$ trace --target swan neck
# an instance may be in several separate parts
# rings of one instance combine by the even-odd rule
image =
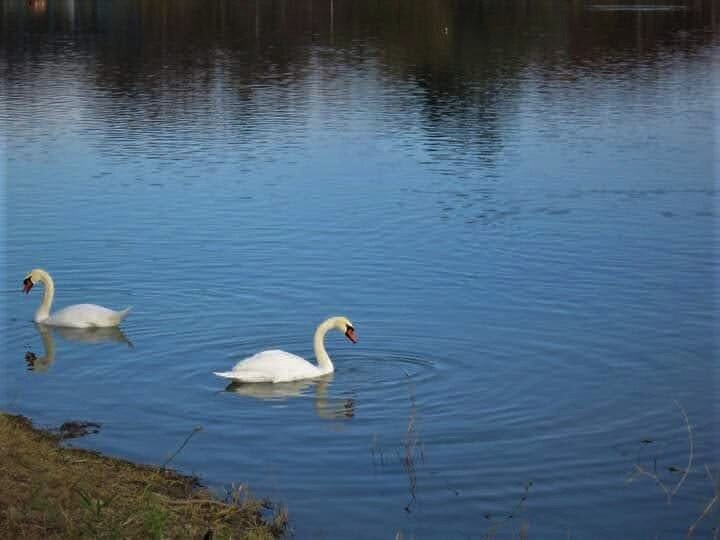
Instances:
[[[44,286],[44,293],[42,302],[35,315],[35,322],[41,322],[49,317],[50,311],[54,296],[54,282],[50,275],[46,271],[40,270],[38,272],[41,278],[41,280]]]
[[[334,319],[328,319],[319,325],[316,330],[314,337],[314,351],[318,363],[318,367],[325,373],[330,373],[334,371],[334,367],[330,358],[324,346],[324,339],[327,332],[334,327]]]

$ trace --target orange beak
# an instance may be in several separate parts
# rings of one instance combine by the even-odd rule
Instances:
[[[348,326],[345,335],[351,342],[356,343],[357,343],[357,337],[355,331],[353,327]]]
[[[30,277],[28,277],[24,279],[22,292],[26,294],[28,294],[34,285]]]

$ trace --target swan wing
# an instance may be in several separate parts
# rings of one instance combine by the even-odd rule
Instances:
[[[280,365],[288,367],[292,366],[296,367],[310,364],[305,359],[297,355],[281,350],[266,350],[255,354],[247,358],[240,361],[234,366],[233,370],[243,369],[252,370],[256,368],[263,370],[276,368]]]
[[[212,372],[217,376],[235,381],[256,383],[269,382],[273,382],[269,377],[269,375],[264,373],[245,370],[243,371]]]
[[[111,310],[102,306],[91,304],[77,304],[65,308],[56,312],[42,322],[49,325],[79,328],[108,327],[116,326],[123,320],[130,310],[130,307],[120,311]]]
[[[294,354],[279,350],[268,350],[256,354],[237,363],[230,372],[214,373],[219,376],[243,382],[271,382],[275,383],[292,381],[317,377],[324,374],[319,368],[306,360]]]

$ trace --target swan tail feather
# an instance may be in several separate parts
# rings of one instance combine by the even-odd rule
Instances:
[[[128,314],[131,310],[133,306],[129,306],[124,309],[117,312],[116,311],[116,315],[113,317],[113,321],[116,324],[120,323]]]

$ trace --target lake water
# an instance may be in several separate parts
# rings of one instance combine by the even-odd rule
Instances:
[[[172,463],[215,489],[246,482],[253,494],[287,505],[296,538],[516,538],[525,528],[530,538],[680,538],[714,494],[704,466],[719,472],[720,414],[717,327],[719,8],[711,2],[631,3],[418,0],[379,2],[340,0],[170,1],[2,0],[0,18],[2,197],[0,409],[28,415],[43,426],[74,419],[101,422],[102,431],[73,444],[148,463],[162,463],[197,425],[203,427]],[[326,343],[337,369],[332,378],[315,383],[230,389],[212,374],[261,349],[280,348],[312,358],[312,331],[328,315],[350,316],[359,334],[357,346],[332,333]],[[31,322],[43,291],[19,294],[25,273],[37,266],[49,269],[56,281],[56,307],[83,302],[134,308],[118,333],[43,332]],[[656,473],[671,490],[681,479],[689,457],[687,424],[675,401],[688,413],[693,445],[691,468],[669,505],[661,488],[648,476],[627,482],[636,464]],[[718,511],[698,525],[698,537],[707,538],[720,521]],[[29,350],[39,357],[31,371],[23,358]]]

